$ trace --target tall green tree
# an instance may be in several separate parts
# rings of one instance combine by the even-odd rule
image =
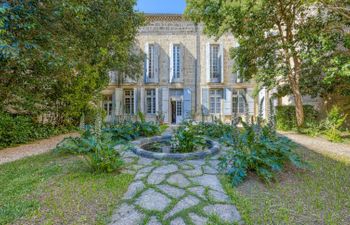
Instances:
[[[347,21],[345,16],[338,10],[332,10],[331,6],[343,7],[342,10],[348,7],[344,1],[332,0],[327,1],[279,0],[187,0],[186,14],[194,21],[205,25],[205,31],[210,35],[219,37],[229,31],[238,39],[239,47],[231,50],[231,56],[236,60],[235,69],[240,71],[243,77],[249,79],[253,78],[266,87],[271,88],[287,89],[293,94],[295,103],[297,123],[300,128],[304,122],[304,116],[302,94],[309,92],[318,93],[324,86],[325,77],[349,76],[348,71],[349,62],[348,45],[349,36],[345,29]],[[342,73],[338,67],[345,67]]]
[[[135,0],[18,0],[14,1],[5,1],[0,7],[0,98],[2,110],[29,113],[36,115],[45,114],[50,116],[51,120],[57,124],[61,124],[76,120],[87,106],[100,92],[108,83],[108,70],[117,70],[132,75],[136,75],[141,73],[140,61],[143,57],[136,51],[132,51],[138,29],[143,23],[143,16],[134,10]]]

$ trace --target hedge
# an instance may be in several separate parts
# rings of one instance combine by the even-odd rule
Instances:
[[[30,116],[22,116],[24,115],[16,116],[2,112],[0,112],[0,149],[7,147],[13,146],[14,145],[26,143],[39,139],[47,138],[51,136],[60,134],[72,130],[64,127],[56,127],[50,124],[43,124],[35,122]]]
[[[277,106],[276,109],[276,126],[278,130],[282,130],[286,131],[291,130],[296,130],[297,128],[296,115],[295,110],[295,106]],[[304,108],[304,112],[305,120],[304,124],[314,123],[317,122],[318,114],[318,113],[314,108],[313,106],[309,105],[304,105],[303,108]]]

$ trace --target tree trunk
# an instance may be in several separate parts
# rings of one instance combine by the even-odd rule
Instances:
[[[300,90],[300,86],[299,82],[301,73],[299,60],[298,60],[296,56],[295,56],[290,59],[290,63],[292,71],[291,70],[292,74],[289,75],[289,78],[294,98],[296,115],[297,123],[298,128],[302,127],[304,123],[304,113],[302,95]]]
[[[300,88],[298,86],[294,91],[293,89],[293,93],[295,101],[295,107],[297,123],[298,128],[302,127],[304,123],[304,112],[303,105],[302,96],[300,92]]]

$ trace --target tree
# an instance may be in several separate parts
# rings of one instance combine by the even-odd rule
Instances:
[[[346,4],[339,1],[331,1],[327,2],[292,0],[188,0],[186,14],[194,21],[198,23],[204,23],[206,32],[210,35],[219,37],[226,32],[231,32],[238,39],[239,47],[231,50],[231,55],[235,60],[235,69],[240,71],[243,77],[247,79],[253,78],[258,82],[268,88],[278,87],[280,89],[284,88],[290,90],[294,97],[298,128],[304,124],[304,116],[302,95],[305,90],[312,90],[306,88],[314,80],[323,80],[330,68],[324,66],[337,57],[334,53],[338,48],[340,44],[345,43],[348,36],[344,33],[345,26],[344,17],[340,16],[338,11],[330,10],[331,4],[340,4],[346,8]],[[333,24],[337,24],[338,29],[328,29]],[[320,92],[321,84],[317,86],[316,92]],[[338,51],[339,55],[344,56],[344,51]],[[341,61],[339,66],[343,66],[346,61]]]
[[[130,74],[140,74],[142,69],[140,65],[142,57],[138,52],[132,50],[138,29],[143,23],[143,16],[134,10],[135,0],[63,0],[59,1],[51,0],[31,0],[27,1],[8,1],[0,6],[0,98],[2,110],[28,113],[34,115],[49,114],[53,123],[60,124],[76,122],[87,105],[98,96],[100,92],[108,83],[108,70],[116,70]]]

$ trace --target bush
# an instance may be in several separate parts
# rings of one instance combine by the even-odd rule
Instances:
[[[297,167],[301,168],[305,165],[298,156],[293,152],[294,144],[289,139],[277,135],[273,128],[267,125],[263,126],[258,123],[249,125],[249,124],[242,122],[243,126],[243,130],[241,132],[237,129],[233,129],[233,132],[226,134],[222,142],[228,147],[224,156],[220,158],[220,166],[231,179],[233,185],[236,186],[242,182],[247,176],[249,171],[255,173],[266,182],[269,182],[275,180],[275,173],[281,171],[287,162],[290,162]]]
[[[14,116],[4,112],[0,112],[0,149],[3,148],[19,144],[27,143],[35,140],[40,139],[47,138],[51,136],[60,134],[72,130],[72,128],[60,127],[56,127],[50,124],[41,124],[34,121],[31,117],[19,115],[20,116]]]
[[[278,130],[282,130],[286,131],[291,130],[296,130],[297,128],[296,115],[295,110],[295,106],[277,106],[276,109],[276,127]],[[305,124],[312,124],[317,123],[318,113],[311,105],[305,105],[303,106],[304,108]]]
[[[227,133],[231,132],[233,128],[232,126],[228,124],[224,124],[224,123],[220,121],[216,121],[214,122],[200,122],[197,126],[196,130],[202,135],[207,136],[211,138],[220,138],[224,136]]]
[[[341,131],[339,130],[344,123],[346,119],[347,115],[343,114],[337,106],[333,106],[330,112],[328,112],[327,117],[322,124],[325,130],[325,132],[324,132],[328,140],[335,142],[341,142],[342,140],[341,135]]]
[[[185,122],[181,124],[181,125],[175,132],[175,133],[171,141],[172,147],[175,151],[180,152],[192,152],[196,150],[198,150],[202,148],[206,145],[206,141],[204,137],[198,134],[196,122]]]
[[[67,138],[58,144],[54,150],[54,152],[59,153],[66,153],[79,155],[83,156],[85,162],[93,171],[98,172],[112,172],[116,170],[122,166],[123,162],[121,158],[119,153],[113,148],[114,144],[113,145],[109,135],[102,135],[101,137],[97,138],[89,128],[87,131],[83,133],[81,137],[71,138]]]

